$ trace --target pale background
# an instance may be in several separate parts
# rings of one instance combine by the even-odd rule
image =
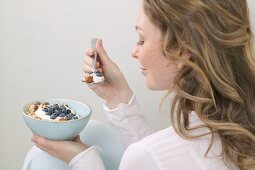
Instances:
[[[131,50],[137,40],[137,35],[134,28],[136,21],[137,10],[139,4],[137,0],[77,0],[73,1],[67,0],[1,0],[0,3],[0,113],[0,130],[1,138],[0,149],[0,170],[17,170],[21,169],[25,155],[33,144],[30,140],[31,133],[24,123],[21,114],[22,105],[28,101],[43,98],[68,98],[87,103],[92,107],[93,111],[92,118],[105,122],[106,119],[102,112],[102,101],[80,81],[83,75],[82,68],[84,53],[85,49],[90,46],[90,39],[94,37],[98,37],[102,38],[106,49],[113,60],[119,64],[119,66],[128,80],[149,119],[150,124],[157,129],[165,128],[169,122],[167,114],[167,108],[166,104],[160,114],[158,107],[162,96],[165,92],[152,92],[147,90],[139,69],[137,61],[131,58]],[[255,9],[255,4],[254,0],[250,0],[250,8]]]

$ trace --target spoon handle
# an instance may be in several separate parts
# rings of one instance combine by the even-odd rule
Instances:
[[[96,43],[98,39],[99,38],[94,38],[91,40],[91,44],[92,48],[96,51],[95,52],[92,63],[92,68],[94,72],[96,69],[97,54],[96,47]]]

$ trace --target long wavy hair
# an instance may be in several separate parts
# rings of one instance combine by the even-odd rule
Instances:
[[[227,166],[235,165],[243,170],[252,169],[255,167],[255,63],[253,47],[253,39],[250,24],[248,8],[246,0],[144,0],[143,5],[145,13],[155,25],[159,27],[162,33],[162,41],[164,54],[168,59],[177,63],[184,63],[185,67],[175,78],[175,90],[176,94],[173,100],[171,111],[172,124],[178,134],[182,137],[188,139],[192,139],[209,134],[193,136],[189,135],[188,131],[194,129],[202,127],[189,127],[189,112],[194,110],[203,122],[205,127],[209,128],[213,138],[216,132],[220,138],[222,145],[222,158]],[[180,60],[180,55],[188,54],[191,57],[189,61]],[[181,51],[178,56],[173,56],[175,50]],[[211,147],[213,139],[208,147],[207,154]]]

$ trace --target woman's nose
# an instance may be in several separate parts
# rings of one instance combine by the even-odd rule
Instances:
[[[132,57],[137,59],[138,57],[137,53],[138,55],[138,47],[136,45],[132,50],[132,54],[131,52]]]

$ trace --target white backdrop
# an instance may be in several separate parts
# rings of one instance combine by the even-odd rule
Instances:
[[[109,54],[115,62],[117,62],[124,73],[135,93],[142,107],[148,115],[149,121],[154,128],[159,129],[168,126],[167,106],[160,114],[158,108],[161,97],[164,92],[152,92],[147,90],[139,69],[137,61],[131,58],[131,50],[137,40],[137,35],[134,28],[135,27],[137,11],[139,2],[136,0],[78,0],[74,1],[66,0],[0,0],[0,109],[0,131],[1,135],[0,154],[0,170],[20,170],[26,153],[33,144],[30,141],[31,133],[24,123],[21,114],[22,105],[28,101],[43,98],[68,98],[87,103],[92,107],[93,111],[92,118],[106,122],[106,119],[102,112],[102,101],[80,81],[83,75],[82,68],[84,53],[85,49],[90,46],[90,39],[94,37],[99,37],[103,39],[104,45]],[[254,0],[250,0],[251,9],[255,9],[255,5]]]

